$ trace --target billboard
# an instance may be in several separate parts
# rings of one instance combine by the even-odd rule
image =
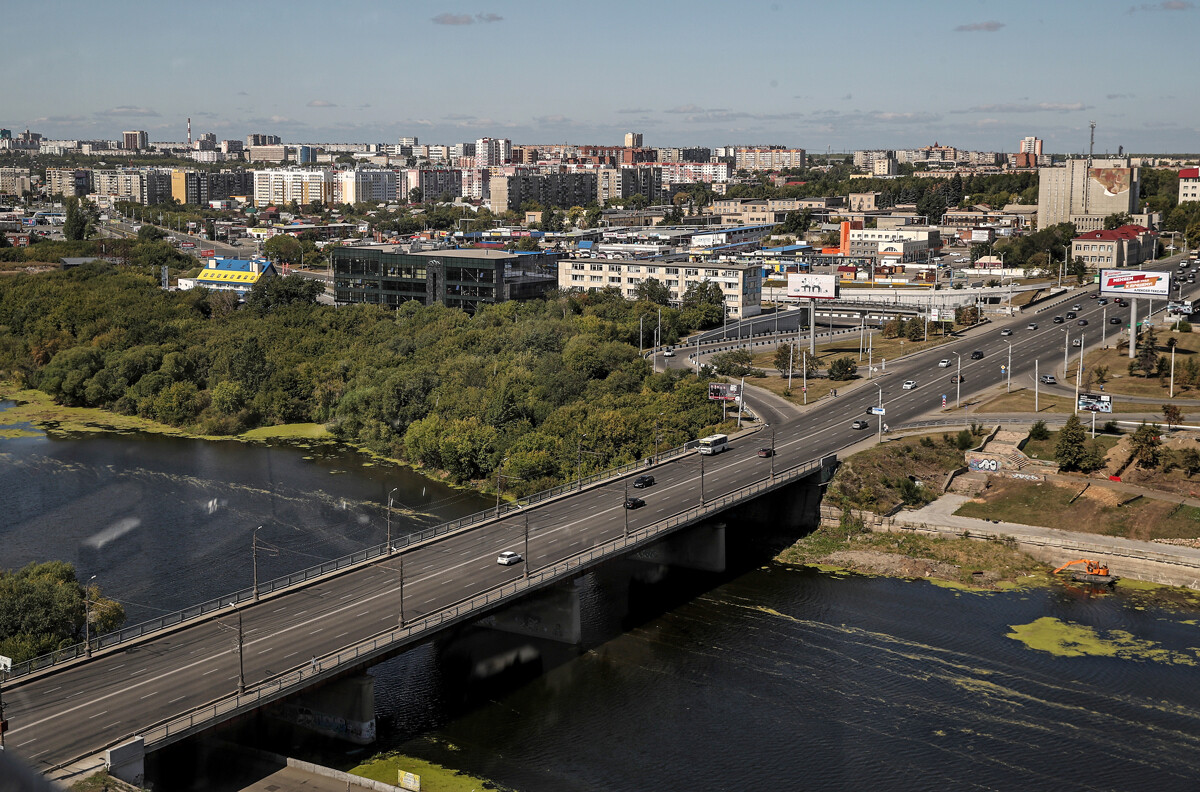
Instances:
[[[1077,410],[1084,411],[1109,413],[1113,412],[1111,396],[1103,394],[1086,393],[1080,392],[1078,399]]]
[[[709,384],[709,400],[730,401],[736,402],[740,400],[740,383],[721,383],[713,382]]]
[[[834,275],[822,275],[803,273],[789,273],[787,279],[787,296],[792,297],[800,297],[822,299],[833,299],[837,298],[838,277]]]
[[[1138,271],[1107,269],[1101,271],[1100,292],[1106,295],[1156,297],[1168,298],[1170,289],[1170,276],[1168,272],[1156,271]]]

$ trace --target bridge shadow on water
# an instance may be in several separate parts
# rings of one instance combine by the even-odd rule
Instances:
[[[633,630],[747,572],[759,568],[815,526],[821,488],[803,483],[767,494],[676,534],[673,541],[686,540],[686,531],[698,536],[723,535],[722,572],[628,557],[614,559],[558,587],[577,603],[578,633],[564,641],[539,635],[537,629],[513,631],[479,624],[456,627],[373,667],[377,738],[372,745],[356,745],[285,722],[266,708],[205,734],[181,741],[146,757],[146,779],[155,790],[240,790],[258,782],[260,790],[273,785],[262,781],[279,767],[252,750],[264,751],[346,770],[378,753],[390,751],[507,694],[628,631]],[[521,624],[523,619],[506,620],[498,616],[496,622]]]

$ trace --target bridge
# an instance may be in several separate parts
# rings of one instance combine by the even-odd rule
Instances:
[[[222,597],[13,668],[3,693],[10,725],[5,744],[47,774],[111,748],[113,764],[126,760],[137,769],[144,755],[256,709],[319,686],[347,684],[348,677],[456,625],[476,623],[485,618],[503,628],[504,611],[519,602],[536,609],[538,597],[613,558],[632,554],[654,563],[671,563],[673,554],[686,566],[706,557],[716,572],[723,569],[724,535],[702,535],[695,540],[709,547],[688,548],[672,535],[735,506],[797,483],[820,484],[831,475],[837,456],[814,456],[801,436],[779,439],[776,457],[760,458],[757,450],[776,440],[761,431],[742,434],[724,454],[702,457],[691,444],[665,452],[656,460],[628,465],[409,536]],[[368,742],[374,737],[369,701],[365,715],[342,735]],[[651,488],[631,490],[632,478],[649,471],[658,480]],[[522,553],[522,564],[499,566],[496,556],[506,549]],[[643,496],[645,507],[625,509],[627,492]],[[346,695],[356,696],[351,678]]]

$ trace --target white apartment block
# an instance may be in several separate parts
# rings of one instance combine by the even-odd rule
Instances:
[[[1179,171],[1179,185],[1178,202],[1182,203],[1186,201],[1200,201],[1200,168],[1188,168]]]
[[[397,201],[398,177],[396,171],[383,169],[356,169],[336,172],[334,182],[334,201],[339,204],[352,204],[373,202],[384,203]]]
[[[1027,136],[1020,141],[1019,152],[1022,153],[1034,154],[1036,156],[1042,156],[1043,141],[1035,136]]]
[[[254,202],[257,207],[278,206],[294,201],[301,205],[310,204],[317,201],[327,204],[334,200],[334,171],[322,169],[263,169],[254,172]]]
[[[1129,158],[1092,159],[1089,169],[1089,160],[1082,158],[1068,159],[1063,167],[1039,168],[1038,229],[1044,229],[1060,223],[1074,223],[1078,232],[1102,229],[1105,216],[1116,213],[1136,213],[1140,187],[1140,169],[1130,166]]]
[[[627,299],[636,299],[637,286],[646,279],[654,278],[668,287],[672,302],[679,301],[691,285],[709,281],[719,284],[723,292],[726,310],[730,318],[744,318],[761,314],[762,266],[757,264],[711,263],[697,263],[677,262],[668,264],[631,260],[571,259],[560,262],[558,272],[560,290],[596,290],[610,287],[617,288]]]
[[[764,148],[736,147],[735,152],[735,168],[739,170],[776,170],[786,168],[804,168],[806,163],[806,151],[801,149]]]
[[[476,141],[475,156],[475,167],[480,168],[504,164],[510,161],[512,157],[512,143],[510,139],[481,138]]]
[[[730,169],[729,163],[719,162],[698,163],[686,162],[668,162],[659,164],[662,174],[662,181],[664,185],[678,183],[720,183],[729,181]]]

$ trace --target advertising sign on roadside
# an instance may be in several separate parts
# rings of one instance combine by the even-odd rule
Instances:
[[[787,297],[794,297],[825,299],[836,299],[838,290],[838,277],[834,275],[799,273],[789,273],[787,277]]]
[[[202,249],[200,252],[200,256],[206,258],[210,258],[215,257],[216,252],[215,249]]]
[[[1169,297],[1170,285],[1170,276],[1168,272],[1156,271],[1138,271],[1106,269],[1101,271],[1100,292],[1105,295],[1157,297],[1165,298]]]
[[[1077,409],[1083,411],[1109,413],[1113,412],[1111,396],[1103,394],[1084,393],[1080,392],[1078,399]]]
[[[709,400],[730,401],[737,402],[740,398],[740,383],[720,383],[714,382],[709,384]]]

